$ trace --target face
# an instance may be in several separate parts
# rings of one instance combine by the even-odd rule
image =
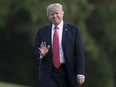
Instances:
[[[54,24],[56,25],[60,24],[61,20],[62,21],[64,13],[61,9],[57,8],[53,8],[53,9],[49,11],[48,16],[49,20]]]

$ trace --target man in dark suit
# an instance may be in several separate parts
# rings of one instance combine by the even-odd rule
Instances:
[[[34,43],[34,57],[38,59],[39,63],[39,83],[40,87],[72,87],[77,85],[77,82],[79,86],[80,85],[84,83],[85,79],[85,61],[84,52],[82,44],[81,35],[80,37],[79,27],[71,24],[67,23],[64,22],[63,19],[64,12],[62,8],[62,5],[58,3],[53,3],[47,7],[47,15],[49,19],[52,23],[49,25],[44,26],[38,29],[38,31],[37,31]]]

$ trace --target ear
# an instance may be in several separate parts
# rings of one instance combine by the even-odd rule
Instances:
[[[64,11],[62,11],[63,16],[64,15]]]
[[[62,11],[62,16],[64,16],[64,11]]]

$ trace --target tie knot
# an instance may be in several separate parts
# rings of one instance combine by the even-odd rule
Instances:
[[[58,29],[57,25],[56,27],[55,25],[54,29]]]

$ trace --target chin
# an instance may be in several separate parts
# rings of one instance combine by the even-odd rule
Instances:
[[[60,23],[58,22],[52,22],[56,25],[58,25]]]

